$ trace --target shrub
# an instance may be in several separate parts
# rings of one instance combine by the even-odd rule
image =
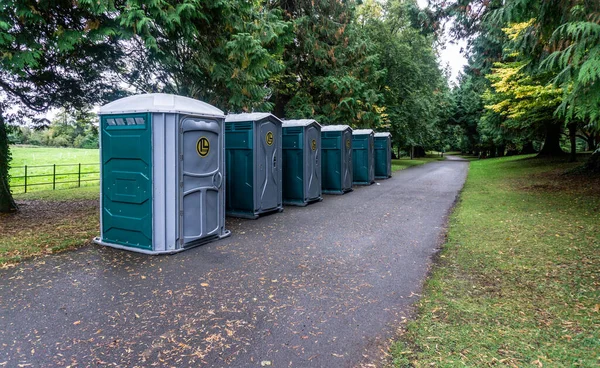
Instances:
[[[53,146],[62,147],[69,147],[70,145],[70,144],[67,138],[63,136],[58,136],[52,139],[52,144]]]

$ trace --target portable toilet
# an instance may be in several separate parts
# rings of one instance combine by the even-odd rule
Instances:
[[[386,179],[392,176],[392,167],[391,137],[391,133],[387,132],[379,132],[374,134],[374,142],[375,164],[375,179]]]
[[[261,214],[283,210],[282,191],[282,121],[270,113],[228,114],[225,121],[226,171],[226,214],[230,216],[256,219]]]
[[[303,119],[299,120],[288,120],[283,122],[283,198],[284,204],[292,205],[305,206],[310,203],[322,200],[321,179],[321,160],[320,156],[321,146],[321,126],[315,120],[309,119]]]
[[[352,190],[353,174],[352,147],[352,129],[347,125],[331,125],[329,126],[323,126],[321,130],[322,177],[322,189],[324,193],[333,194],[343,194]]]
[[[360,185],[371,185],[374,181],[374,132],[370,129],[353,130],[353,139],[352,143],[353,153],[353,184]]]
[[[225,229],[224,146],[224,115],[222,111],[206,103],[190,98],[167,94],[143,94],[120,99],[103,106],[99,109],[100,123],[101,194],[100,236],[94,240],[99,244],[149,254],[174,253],[231,234]]]

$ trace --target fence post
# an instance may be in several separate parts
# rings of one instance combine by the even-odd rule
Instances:
[[[53,190],[55,190],[56,182],[56,164],[53,164]]]
[[[27,165],[25,165],[24,168],[25,169],[24,176],[24,193],[27,193]]]
[[[80,187],[81,179],[81,163],[79,163],[78,166],[78,187]]]

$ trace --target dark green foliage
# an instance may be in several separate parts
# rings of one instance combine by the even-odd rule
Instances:
[[[155,1],[151,2],[131,0],[120,14],[121,25],[136,33],[130,45],[131,62],[135,67],[128,78],[140,91],[147,92],[159,91],[189,96],[208,102],[227,111],[271,110],[272,105],[268,100],[271,92],[268,81],[283,70],[281,55],[284,46],[292,41],[291,24],[282,20],[280,10],[266,8],[262,1],[230,0],[172,1]]]
[[[89,122],[95,118],[85,112],[92,107],[125,95],[119,88],[128,84],[138,92],[164,92],[190,96],[215,105],[228,112],[263,110],[288,118],[314,118],[323,124],[346,124],[392,131],[397,151],[439,149],[449,146],[448,138],[457,132],[443,125],[450,115],[453,103],[444,73],[437,64],[435,45],[440,28],[440,14],[430,10],[420,10],[415,0],[364,1],[296,0],[164,0],[56,1],[6,0],[0,4],[0,85],[2,102],[18,107],[2,117],[13,125],[29,125],[12,131],[11,140],[21,143],[84,147],[97,147],[97,132]],[[64,108],[70,114],[63,114],[46,130],[50,122],[42,117],[52,108]],[[6,146],[7,138],[3,133],[0,142]]]
[[[360,14],[363,31],[370,38],[374,51],[379,55],[379,60],[382,70],[383,83],[380,89],[384,99],[385,113],[381,118],[383,130],[392,131],[394,146],[412,152],[411,146],[427,150],[434,149],[442,150],[447,143],[445,137],[449,134],[444,124],[451,111],[452,100],[449,91],[447,77],[438,65],[434,46],[436,40],[433,33],[416,27],[414,19],[422,19],[424,24],[430,24],[427,14],[415,13],[417,7],[415,1],[390,1],[383,5],[379,5],[375,2],[365,2],[366,9],[362,9]]]
[[[541,154],[562,154],[560,133],[569,127],[572,156],[575,158],[576,136],[584,137],[591,148],[595,146],[595,137],[600,125],[600,2],[587,0],[565,1],[516,0],[503,1],[461,0],[447,7],[440,1],[440,13],[455,16],[454,34],[470,39],[470,72],[473,77],[500,75],[504,71],[491,69],[495,62],[502,61],[505,69],[518,64],[519,71],[507,93],[491,85],[487,92],[480,90],[476,92],[486,96],[486,104],[496,108],[483,110],[477,123],[480,135],[478,143],[481,147],[500,144],[517,149],[520,144],[528,148],[531,141],[545,141]],[[509,37],[504,36],[500,29],[511,29]],[[458,109],[458,115],[470,115],[467,111]],[[511,113],[501,111],[503,106],[509,106],[506,110],[513,109]],[[559,91],[563,95],[557,99],[555,91]],[[515,109],[522,110],[522,114],[514,114]]]
[[[116,22],[110,15],[108,3],[92,1],[79,1],[75,7],[72,1],[63,0],[51,1],[5,0],[0,5],[0,85],[8,102],[15,103],[28,110],[13,118],[18,119],[29,113],[42,113],[55,106],[68,106],[79,107],[96,103],[102,98],[111,99],[116,89],[117,80],[110,81],[111,72],[121,66],[122,54],[118,45]]]
[[[115,18],[114,2],[82,0],[75,3],[67,0],[50,1],[7,0],[0,2],[0,76],[1,102],[14,108],[10,115],[4,108],[2,119],[14,124],[21,124],[27,117],[29,121],[40,121],[39,116],[55,106],[77,109],[112,99],[119,95],[118,82],[114,74],[125,67],[123,55],[118,36],[122,33]],[[1,175],[4,189],[0,192],[0,201],[4,204],[12,202],[5,175]],[[0,147],[7,144],[6,133],[3,128],[0,132]]]
[[[294,23],[294,42],[287,46],[284,53],[285,72],[275,80],[274,100],[275,104],[275,114],[289,118],[314,118],[323,124],[346,124],[356,127],[376,127],[381,123],[382,105],[382,96],[380,92],[382,72],[377,55],[367,36],[356,21],[356,3],[352,1],[343,2],[324,0],[311,1],[305,0],[296,1],[280,1],[278,5],[284,10],[288,20]]]

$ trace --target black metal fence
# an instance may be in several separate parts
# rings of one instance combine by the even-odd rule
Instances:
[[[89,164],[83,164],[79,163],[77,164],[30,165],[15,167],[11,167],[11,187],[13,190],[21,188],[25,194],[33,188],[40,190],[49,190],[64,189],[82,186],[89,182],[99,182],[100,178],[99,163]]]

